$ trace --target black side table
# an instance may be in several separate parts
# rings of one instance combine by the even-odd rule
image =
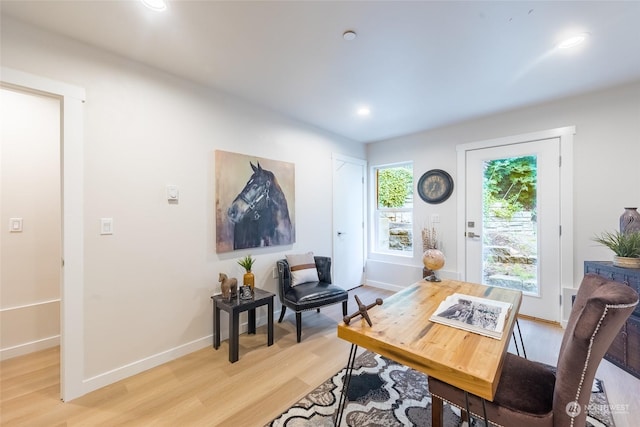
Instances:
[[[273,327],[273,304],[275,294],[258,288],[254,288],[254,297],[250,300],[242,300],[236,297],[228,301],[220,295],[215,295],[211,297],[213,301],[213,348],[218,349],[220,345],[220,310],[226,311],[229,315],[229,360],[232,364],[237,361],[239,357],[239,316],[241,312],[248,311],[248,334],[255,334],[256,330],[256,320],[255,309],[266,304],[268,307],[268,346],[272,345],[274,340]]]

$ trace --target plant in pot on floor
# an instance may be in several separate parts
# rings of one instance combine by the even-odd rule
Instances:
[[[616,231],[614,232],[604,232],[600,235],[596,235],[592,240],[605,246],[614,252],[613,265],[620,267],[631,268],[640,268],[640,232],[624,233]]]
[[[248,255],[242,258],[236,262],[245,269],[245,273],[243,277],[243,286],[250,286],[252,293],[255,285],[255,277],[251,270],[254,263],[255,263],[255,259],[250,256],[252,255]]]

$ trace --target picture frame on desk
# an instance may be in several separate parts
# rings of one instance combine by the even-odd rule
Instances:
[[[239,289],[239,299],[242,300],[249,300],[253,299],[253,292],[250,286],[241,286]]]

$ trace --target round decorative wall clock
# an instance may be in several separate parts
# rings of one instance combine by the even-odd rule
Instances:
[[[419,180],[417,188],[419,196],[426,202],[432,204],[438,204],[443,202],[449,198],[453,192],[454,184],[452,177],[445,171],[440,169],[432,169],[423,174]]]

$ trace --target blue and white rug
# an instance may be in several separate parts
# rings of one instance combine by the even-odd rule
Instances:
[[[356,360],[348,392],[348,397],[342,420],[341,427],[351,426],[356,427],[374,426],[378,427],[405,426],[431,426],[431,397],[428,391],[426,375],[370,352],[364,352]],[[343,369],[318,387],[270,423],[266,427],[288,427],[333,426],[334,418],[342,387],[345,370]],[[602,381],[596,380],[592,392],[587,423],[587,427],[614,427]],[[444,412],[444,427],[461,427],[460,410],[445,403]],[[484,422],[474,422],[471,426],[483,426]]]

